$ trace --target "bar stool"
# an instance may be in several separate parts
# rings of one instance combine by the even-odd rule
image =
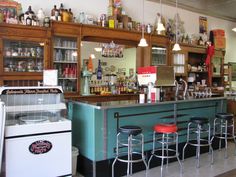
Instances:
[[[224,139],[225,143],[225,150],[224,157],[227,158],[228,156],[227,151],[228,145],[227,140],[229,139],[233,139],[235,144],[235,156],[236,154],[236,139],[234,129],[234,115],[229,113],[217,113],[214,120],[213,135],[212,140],[212,142],[214,138],[219,138],[219,148],[221,151],[221,140]],[[229,129],[231,129],[231,133],[230,131]]]
[[[163,171],[164,159],[167,159],[166,165],[167,164],[168,166],[168,159],[172,158],[177,158],[178,161],[180,166],[180,171],[182,174],[182,165],[179,158],[178,147],[178,137],[177,128],[176,124],[158,124],[154,126],[153,137],[153,148],[151,154],[151,156],[148,162],[148,168],[150,167],[150,163],[153,157],[161,158],[161,177],[163,176]],[[156,143],[160,143],[161,144],[161,148],[156,148]],[[173,149],[169,148],[169,145],[172,145],[175,144],[175,149]]]
[[[199,163],[200,159],[200,147],[207,146],[209,147],[209,151],[211,154],[211,164],[213,164],[213,149],[211,143],[211,127],[208,119],[207,118],[199,117],[192,117],[194,118],[190,118],[187,129],[187,141],[183,149],[182,157],[184,162],[185,149],[187,146],[188,145],[195,146],[196,148],[196,155],[197,163],[196,167],[198,168],[200,167]],[[194,133],[197,137],[195,138],[190,139],[190,134]],[[207,139],[205,139],[201,138],[202,133],[203,134],[207,134]]]
[[[133,126],[127,125],[128,126],[123,126],[119,128],[117,136],[116,145],[116,157],[112,165],[112,177],[114,177],[114,166],[117,161],[123,162],[127,163],[127,176],[132,175],[132,163],[143,162],[144,164],[147,172],[147,164],[145,160],[144,151],[144,136],[143,136],[141,127],[137,126]],[[119,151],[120,147],[119,146],[123,147],[127,147],[127,151],[125,152],[121,152]],[[125,155],[129,156],[127,158],[125,157],[121,157],[121,155],[125,156]],[[138,157],[137,156],[134,160],[133,155],[137,155]],[[141,151],[140,153],[140,149],[141,147]]]

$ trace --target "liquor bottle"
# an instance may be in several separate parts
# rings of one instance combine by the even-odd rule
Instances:
[[[97,74],[97,80],[101,80],[102,78],[102,72],[101,63],[99,59],[98,63]]]
[[[93,66],[92,57],[90,55],[88,63],[88,70],[89,72],[93,72]]]
[[[57,8],[55,4],[54,7],[51,11],[51,16],[55,16],[55,12],[57,11]]]
[[[73,22],[73,13],[70,7],[68,12],[69,14],[69,21],[72,22]]]
[[[31,18],[35,15],[34,10],[33,12],[31,6],[29,6],[27,11],[24,13],[27,15]]]
[[[63,3],[61,3],[60,6],[59,10],[59,14],[61,17],[61,19],[63,19],[63,15],[64,9]]]

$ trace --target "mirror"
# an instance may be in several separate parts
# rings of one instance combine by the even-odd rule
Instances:
[[[98,65],[98,61],[100,58],[103,71],[103,75],[110,74],[121,74],[125,73],[126,76],[129,76],[129,69],[133,69],[135,73],[136,71],[136,47],[132,47],[123,45],[115,44],[115,43],[111,41],[111,43],[105,43],[91,42],[83,41],[81,47],[81,66],[83,67],[86,62],[93,53],[94,55],[94,59],[92,60],[93,64],[93,73],[96,73],[96,69]]]
[[[95,92],[100,92],[101,89],[109,90],[110,91],[111,89],[109,85],[110,84],[116,85],[122,83],[122,85],[127,84],[129,84],[131,78],[135,79],[136,67],[136,47],[134,46],[123,45],[117,44],[112,41],[109,43],[103,43],[86,41],[82,41],[81,46],[81,71],[83,71],[88,64],[89,60],[89,57],[92,57],[92,72],[91,76],[89,80],[90,93],[95,91],[91,90],[91,85],[99,85],[103,88],[99,88],[99,91],[96,90]],[[89,89],[87,88],[89,87],[84,85],[84,78],[82,73],[81,82],[81,91]],[[99,68],[99,60],[102,72],[102,78],[97,79],[97,75]],[[127,85],[124,87],[128,88]],[[107,85],[109,88],[106,89]],[[87,87],[86,89],[83,87]]]

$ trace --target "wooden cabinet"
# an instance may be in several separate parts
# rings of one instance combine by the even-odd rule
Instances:
[[[112,41],[117,44],[121,44],[138,48],[136,49],[136,68],[144,66],[151,66],[170,65],[174,66],[176,76],[182,76],[187,80],[191,82],[191,78],[194,77],[194,84],[205,79],[209,86],[214,85],[220,86],[223,85],[223,70],[224,52],[220,50],[216,50],[215,55],[212,60],[213,77],[208,79],[208,74],[203,65],[206,57],[206,48],[204,47],[181,44],[182,51],[178,52],[172,52],[172,46],[168,38],[162,35],[148,34],[144,34],[149,46],[144,48],[138,46],[141,36],[141,32],[137,32],[118,29],[112,29],[89,25],[53,21],[50,28],[5,24],[0,24],[0,84],[11,86],[23,86],[36,85],[42,81],[42,69],[58,69],[58,82],[64,89],[66,98],[76,97],[82,94],[80,90],[81,74],[81,49],[82,41],[91,41],[103,43],[109,43]]]
[[[224,51],[220,50],[215,50],[215,54],[212,58],[211,61],[212,75],[213,76],[209,77],[208,70],[205,63],[206,63],[206,59],[207,55],[206,51],[206,47],[202,46],[195,46],[183,44],[181,44],[181,49],[183,50],[176,52],[172,52],[171,59],[171,63],[175,70],[175,74],[178,78],[178,76],[182,76],[187,82],[188,80],[189,85],[194,85],[198,84],[202,85],[205,82],[207,86],[213,87],[212,86],[218,87],[223,86],[223,80],[224,76],[223,71],[224,55]]]
[[[79,24],[60,22],[53,22],[51,28],[52,33],[51,38],[51,44],[52,42],[51,51],[51,56],[52,60],[50,60],[51,65],[50,67],[58,70],[58,85],[62,86],[66,98],[69,98],[75,95],[79,95],[80,93],[80,54],[81,34],[80,36],[81,27]]]
[[[1,80],[0,84],[10,86],[36,86],[40,82],[42,82],[42,73],[43,69],[49,68],[50,42],[49,38],[50,34],[46,28],[38,27],[33,27],[18,25],[4,24],[0,24],[0,76]]]

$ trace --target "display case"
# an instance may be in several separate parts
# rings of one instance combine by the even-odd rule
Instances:
[[[4,50],[3,57],[4,73],[21,72],[42,72],[44,68],[44,44],[42,43],[30,41],[6,40],[8,39],[4,40],[3,41]]]
[[[50,39],[50,32],[49,28],[42,27],[36,26],[30,26],[20,25],[14,24],[0,23],[0,86],[37,86],[39,82],[42,82],[43,78],[43,69],[50,69],[49,63],[50,57],[50,50],[49,46],[51,46]]]
[[[65,37],[60,37],[56,36],[58,37],[54,37],[53,44],[53,67],[58,70],[58,84],[62,87],[65,92],[77,92],[78,79],[77,75],[78,61],[78,55],[77,38]]]
[[[162,65],[167,65],[167,51],[166,47],[162,47],[157,45],[152,45],[151,52],[151,57],[152,57],[151,61],[151,65],[155,66]]]
[[[61,87],[0,87],[0,98],[5,103],[6,109],[5,147],[5,172],[7,177],[13,177],[18,176],[18,177],[47,176],[66,176],[71,174],[71,124],[70,120],[66,119],[66,106]]]

